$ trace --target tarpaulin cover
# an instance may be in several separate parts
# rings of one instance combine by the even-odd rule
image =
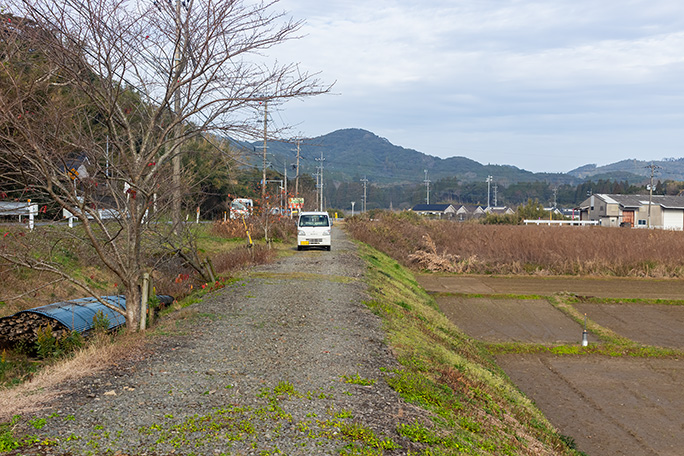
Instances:
[[[93,328],[94,317],[101,311],[107,318],[110,329],[125,325],[125,316],[107,307],[101,303],[95,298],[90,297],[54,303],[19,312],[16,315],[23,313],[34,313],[46,316],[59,322],[71,330],[77,331],[81,333],[87,332]],[[126,298],[122,295],[114,295],[112,296],[102,296],[101,299],[125,311],[126,307]],[[163,304],[169,304],[173,301],[173,297],[165,295],[157,295],[156,298]]]

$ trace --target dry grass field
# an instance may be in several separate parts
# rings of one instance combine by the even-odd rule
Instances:
[[[490,225],[425,220],[408,213],[394,214],[384,213],[371,220],[357,217],[347,221],[350,232],[358,239],[386,253],[412,269],[421,287],[433,295],[441,311],[461,330],[495,354],[497,364],[563,434],[569,436],[583,454],[648,455],[680,455],[684,442],[680,417],[684,411],[683,383],[684,321],[684,232],[593,227],[553,227]],[[587,347],[580,346],[584,323],[589,330]]]
[[[397,214],[383,213],[371,220],[359,217],[348,220],[347,225],[354,237],[375,247],[415,270],[421,270],[484,274],[575,275],[630,277],[679,278],[684,276],[684,232],[600,227],[560,227],[501,225],[488,225],[424,219],[406,212]]]

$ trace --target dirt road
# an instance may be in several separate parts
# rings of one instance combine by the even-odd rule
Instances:
[[[61,442],[57,447],[33,449],[34,453],[22,450],[22,454],[103,454],[110,450],[113,454],[288,454],[293,455],[336,454],[341,447],[370,448],[390,439],[398,447],[384,454],[406,454],[412,446],[396,432],[399,419],[410,423],[419,412],[404,403],[381,377],[396,364],[384,345],[378,319],[364,306],[365,285],[360,279],[366,269],[343,232],[336,227],[332,251],[296,252],[272,265],[257,268],[245,280],[209,296],[180,314],[170,336],[159,337],[146,359],[124,364],[118,370],[82,380],[43,414],[40,429],[25,430]]]

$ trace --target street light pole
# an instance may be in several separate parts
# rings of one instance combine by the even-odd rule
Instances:
[[[490,206],[490,195],[491,183],[493,179],[494,178],[490,175],[488,175],[486,181],[488,185],[487,204],[487,208],[491,207]]]

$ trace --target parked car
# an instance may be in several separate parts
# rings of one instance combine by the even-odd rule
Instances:
[[[230,219],[237,219],[242,217],[246,218],[250,216],[252,212],[253,206],[253,200],[246,198],[236,198],[231,202],[230,209]]]
[[[301,212],[298,221],[298,229],[297,246],[298,250],[302,250],[306,248],[319,247],[329,251],[331,250],[332,230],[332,221],[327,212]]]

